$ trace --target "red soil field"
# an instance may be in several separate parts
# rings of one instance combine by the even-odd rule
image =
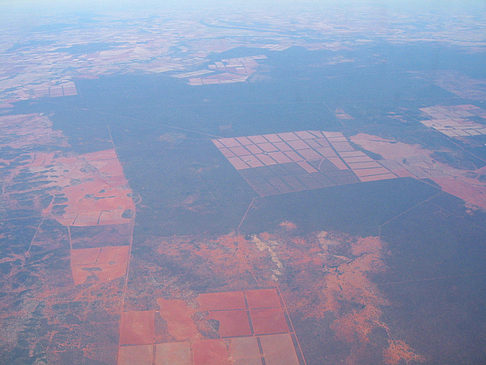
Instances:
[[[237,310],[235,309],[244,310],[246,306],[243,292],[239,291],[233,292],[228,292],[206,293],[200,294],[197,299],[200,307],[199,311],[231,310]]]
[[[68,199],[66,208],[62,216],[57,215],[53,216],[63,225],[89,226],[100,224],[117,224],[130,222],[130,218],[121,217],[127,209],[134,210],[134,203],[130,196],[131,191],[128,187],[121,165],[118,160],[114,150],[106,150],[69,157],[60,157],[48,162],[55,165],[56,174],[52,182],[55,186],[59,186]],[[80,181],[75,185],[70,184],[73,179]]]
[[[232,310],[228,311],[218,311],[210,312],[209,318],[219,321],[219,333],[221,337],[251,336],[251,331],[248,318],[248,312],[241,310]]]
[[[93,264],[96,263],[101,250],[101,248],[88,248],[84,249],[75,249],[71,250],[71,265]]]
[[[194,365],[232,365],[232,361],[230,359],[230,355],[228,347],[226,343],[222,340],[215,339],[205,340],[192,343]]]
[[[253,309],[256,308],[280,308],[281,304],[280,299],[276,290],[277,289],[260,289],[256,290],[250,290],[245,292],[246,297],[249,308]]]
[[[155,365],[192,365],[192,357],[191,350],[189,342],[174,342],[170,343],[156,344],[155,347]]]
[[[129,246],[105,246],[107,247],[97,248],[75,249],[71,250],[71,265],[74,284],[77,285],[84,283],[89,277],[93,277],[99,282],[107,282],[123,276],[126,272],[127,265],[129,257]]]
[[[119,348],[118,361],[118,365],[152,365],[153,357],[153,345],[140,345],[136,346],[123,346]]]
[[[230,340],[230,352],[232,361],[234,365],[262,365],[261,355],[260,352],[256,337],[244,337],[240,338],[234,338]]]
[[[289,331],[283,310],[280,308],[263,308],[261,309],[254,309],[250,310],[250,315],[254,331],[254,333],[259,335],[264,334],[269,334],[287,332]]]
[[[120,225],[115,225],[92,226],[80,227],[70,227],[71,239],[73,248],[95,248],[105,246],[128,246],[130,242],[131,232],[131,224]]]
[[[120,324],[120,345],[129,344],[135,344],[139,345],[144,344],[154,344],[155,329],[154,331],[155,314],[154,311],[128,311],[122,313]]]
[[[167,324],[169,335],[177,341],[184,341],[190,339],[195,339],[201,337],[193,319],[193,315],[195,314],[195,310],[187,305],[186,301],[180,300],[167,300],[160,297],[157,301],[159,306],[161,315]]]
[[[260,337],[260,341],[262,348],[265,360],[265,365],[299,365],[299,363],[290,334],[280,334],[276,335],[264,336]]]

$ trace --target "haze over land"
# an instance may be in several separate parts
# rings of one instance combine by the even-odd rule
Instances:
[[[480,364],[486,362],[486,67],[486,5],[482,2],[287,1],[283,2],[111,2],[17,1],[0,4],[0,273],[0,363],[11,364],[372,364]]]

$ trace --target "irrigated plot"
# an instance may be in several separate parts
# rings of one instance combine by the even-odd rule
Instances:
[[[243,137],[214,139],[213,143],[254,190],[261,196],[273,195],[299,191],[316,189],[331,186],[356,183],[362,181],[380,180],[398,177],[379,163],[360,151],[355,150],[347,138],[340,132],[304,131],[290,132]]]

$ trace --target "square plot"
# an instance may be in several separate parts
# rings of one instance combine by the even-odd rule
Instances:
[[[201,311],[231,310],[242,310],[246,309],[246,305],[244,297],[243,292],[239,291],[235,291],[233,292],[227,292],[205,293],[199,295],[197,299]]]
[[[219,139],[219,143],[220,141],[224,146],[229,147],[235,147],[240,146],[240,143],[234,138],[221,138],[223,139]]]
[[[388,170],[382,167],[378,167],[380,168],[361,169],[359,170],[354,170],[354,173],[360,178],[365,176],[378,175],[384,174],[388,174],[389,172]]]
[[[330,138],[336,138],[343,137],[343,134],[340,132],[333,132],[323,131],[322,133],[325,137]]]
[[[268,142],[264,143],[262,143],[258,144],[258,147],[265,152],[275,152],[279,150],[272,144]]]
[[[203,340],[195,342],[192,345],[194,365],[232,365],[232,361],[230,357],[229,347],[224,340],[214,339],[210,339],[208,340]]]
[[[251,331],[248,318],[248,313],[243,310],[231,310],[229,311],[218,311],[210,312],[210,319],[218,320],[219,324],[219,333],[221,337],[251,336]]]
[[[287,132],[283,133],[279,133],[278,136],[285,141],[288,141],[299,140],[299,136],[298,138],[294,133],[290,132]]]
[[[287,141],[287,142],[290,146],[296,150],[303,149],[308,149],[309,147],[305,142],[299,139],[300,140],[291,141]]]
[[[326,139],[322,138],[317,138],[319,139],[312,140],[321,146],[325,148],[331,148],[329,143]]]
[[[341,142],[337,143],[334,143],[333,145],[338,152],[349,152],[354,151],[354,148],[347,142]]]
[[[371,162],[375,161],[368,156],[364,155],[363,156],[345,157],[343,157],[346,162],[349,163],[359,163],[367,162]]]
[[[254,144],[246,137],[236,137],[238,138],[234,138],[239,142],[241,143],[239,144],[245,145],[243,146]]]
[[[139,345],[135,346],[122,346],[119,348],[118,361],[118,365],[152,365],[153,355],[153,345]]]
[[[130,345],[153,344],[155,333],[154,327],[155,321],[155,311],[129,311],[127,312],[123,312],[121,316],[120,331],[120,345]]]
[[[302,162],[298,162],[298,165],[304,169],[307,173],[314,173],[319,171],[317,170],[308,163],[305,161],[300,161]]]
[[[295,162],[303,161],[305,159],[294,151],[287,151],[289,152],[285,152],[286,156],[290,159]]]
[[[264,143],[268,141],[262,136],[250,136],[248,137],[253,143],[257,144],[260,143]]]
[[[258,154],[264,152],[256,145],[252,144],[250,145],[246,145],[245,147],[253,154]]]
[[[170,343],[157,344],[155,347],[155,365],[192,365],[191,350],[189,342],[174,342]]]
[[[246,156],[241,156],[241,160],[252,168],[254,168],[264,166],[264,164],[256,157],[252,155],[248,155]]]
[[[260,352],[256,337],[243,337],[239,338],[235,338],[230,340],[230,352],[232,360],[234,365],[262,365],[262,361]]]
[[[381,166],[376,162],[361,162],[359,163],[348,163],[351,169],[355,170],[360,169],[373,168],[377,168]]]
[[[254,309],[250,310],[250,316],[252,321],[254,333],[258,335],[265,334],[269,334],[280,333],[289,331],[286,319],[282,308],[261,308],[259,309]]]
[[[265,154],[258,154],[254,156],[256,157],[263,163],[267,166],[272,165],[278,163],[269,156]]]
[[[234,147],[230,148],[231,152],[233,153],[237,156],[243,156],[248,155],[251,153],[244,147],[240,146],[238,147]]]
[[[317,160],[323,157],[319,154],[315,151],[309,148],[305,149],[303,149],[298,151],[300,155],[302,155],[307,161],[316,160]]]
[[[282,141],[283,142],[273,142],[273,144],[278,150],[283,152],[287,151],[291,151],[292,149],[289,145]]]
[[[266,365],[299,365],[300,363],[298,359],[292,339],[290,334],[279,334],[277,335],[263,336],[259,338],[261,344]]]
[[[238,157],[229,157],[228,160],[233,166],[236,170],[246,169],[250,167],[249,165],[244,162]]]
[[[348,170],[348,168],[344,162],[338,157],[328,157],[328,160],[334,164],[339,170]]]
[[[245,291],[245,294],[249,308],[253,309],[254,308],[281,308],[281,301],[276,289],[272,288],[273,289],[265,289],[251,290]]]
[[[383,180],[392,179],[396,178],[396,176],[390,173],[389,174],[375,175],[370,176],[366,176],[360,177],[360,179],[362,182],[366,182]]]
[[[288,163],[292,162],[288,157],[281,152],[272,152],[268,155],[280,164],[284,163]]]
[[[282,141],[280,137],[279,137],[275,134],[265,134],[267,135],[263,135],[268,141],[273,143],[274,142],[280,142]]]
[[[226,148],[221,148],[219,149],[222,154],[227,158],[235,157],[235,155],[230,149]]]
[[[312,139],[316,137],[308,131],[299,131],[294,133],[302,139]]]

